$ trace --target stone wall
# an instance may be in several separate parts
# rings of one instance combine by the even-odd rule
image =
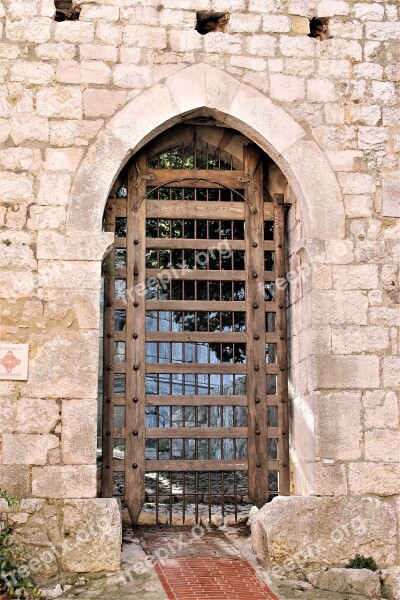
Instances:
[[[291,284],[291,407],[293,492],[299,495],[381,497],[394,508],[400,495],[399,415],[400,359],[398,341],[400,318],[400,225],[398,219],[382,217],[382,179],[399,181],[400,128],[399,69],[400,14],[397,1],[215,0],[80,0],[80,21],[54,22],[54,0],[1,0],[0,5],[0,155],[1,339],[31,345],[28,382],[0,382],[0,485],[22,498],[55,499],[61,503],[85,498],[89,507],[96,495],[96,417],[100,265],[113,236],[101,233],[101,218],[109,189],[122,166],[141,146],[189,113],[210,114],[256,141],[276,162],[288,179],[290,269],[297,273]],[[197,10],[229,11],[228,31],[201,36],[194,30]],[[330,39],[322,41],[308,37],[310,17],[330,17]]]

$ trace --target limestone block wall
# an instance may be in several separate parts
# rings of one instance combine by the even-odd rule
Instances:
[[[400,322],[400,220],[382,216],[382,180],[399,181],[400,121],[400,7],[396,1],[292,0],[76,0],[81,9],[79,21],[54,22],[54,0],[1,0],[0,5],[0,253],[1,340],[30,344],[29,378],[27,382],[0,381],[0,486],[24,498],[92,501],[96,496],[96,414],[100,277],[101,260],[113,238],[101,232],[101,217],[111,183],[131,154],[187,113],[210,114],[254,139],[277,163],[288,179],[290,271],[308,273],[293,278],[290,285],[290,374],[293,492],[298,495],[383,496],[394,506],[400,495],[399,415],[400,359],[397,335]],[[230,12],[227,31],[200,35],[194,30],[197,10]],[[330,39],[322,41],[308,37],[310,17],[330,17]]]

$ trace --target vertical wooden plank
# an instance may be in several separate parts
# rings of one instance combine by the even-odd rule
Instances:
[[[103,331],[103,403],[102,426],[102,470],[101,491],[102,497],[113,497],[113,447],[114,413],[113,374],[112,366],[114,359],[114,291],[115,279],[111,268],[109,274],[104,277],[104,314]],[[105,230],[115,232],[116,205],[116,191],[114,189],[109,198],[105,212]],[[115,265],[115,248],[106,256],[111,265]]]
[[[248,407],[248,435],[249,497],[259,508],[268,500],[267,404],[266,391],[266,340],[264,286],[264,253],[263,172],[261,152],[255,145],[244,146],[244,166],[245,176],[251,179],[245,189],[246,198],[251,204],[253,208],[246,202],[245,213],[246,217],[245,226],[246,262],[246,319],[247,341],[247,385]]]
[[[277,277],[276,296],[277,311],[276,315],[277,333],[277,354],[278,374],[277,378],[278,412],[278,424],[280,432],[278,447],[278,458],[280,463],[279,474],[279,495],[290,495],[289,443],[288,398],[287,330],[286,286],[279,285],[279,279],[285,277],[286,271],[285,244],[285,210],[283,194],[274,194],[275,246],[275,268]]]
[[[146,202],[139,203],[146,193],[146,181],[141,175],[146,173],[146,157],[143,152],[137,159],[130,168],[128,175],[127,238],[127,299],[126,350],[126,431],[125,450],[126,454],[125,463],[125,498],[133,525],[137,523],[144,500],[145,492],[145,338],[145,215]]]

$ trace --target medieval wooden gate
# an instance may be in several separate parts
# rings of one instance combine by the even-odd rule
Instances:
[[[161,507],[166,505],[170,523],[175,503],[179,505],[184,520],[188,505],[193,506],[197,522],[205,505],[209,516],[215,503],[224,511],[227,504],[237,516],[238,503],[249,501],[261,507],[272,494],[289,494],[285,288],[275,281],[285,273],[284,222],[283,196],[269,197],[264,189],[262,152],[253,144],[243,146],[243,169],[233,168],[233,162],[218,150],[213,154],[197,147],[195,139],[191,147],[175,147],[154,157],[142,152],[133,159],[111,193],[105,212],[105,230],[115,232],[115,247],[105,262],[102,495],[111,497],[119,480],[132,521],[136,523],[145,500],[153,504],[158,522]]]

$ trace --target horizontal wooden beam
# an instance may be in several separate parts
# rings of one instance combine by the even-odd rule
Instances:
[[[248,461],[246,460],[237,461],[231,460],[146,460],[145,467],[147,472],[210,472],[233,471],[248,471]],[[186,491],[187,495],[191,495],[189,491]]]
[[[176,269],[146,269],[146,278],[157,278],[167,280],[173,280],[224,281],[245,281],[246,277],[246,271],[230,270],[208,270]]]
[[[246,333],[242,333],[234,332],[230,333],[222,332],[167,332],[159,331],[155,332],[151,331],[146,331],[146,341],[151,342],[166,342],[187,343],[191,342],[208,343],[245,343],[247,338]],[[266,334],[269,335],[274,335],[274,339],[276,338],[276,334]]]
[[[208,311],[213,312],[217,311],[222,312],[243,312],[246,308],[246,303],[241,301],[203,301],[181,300],[148,300],[146,303],[146,310],[187,311],[193,312],[204,311]]]
[[[146,428],[146,432],[145,435],[147,439],[220,439],[224,438],[231,439],[246,439],[248,436],[248,431],[247,427],[226,427],[222,428],[218,427],[175,427],[173,428]]]
[[[146,363],[146,374],[232,374],[239,375],[246,374],[246,364],[220,363]]]
[[[244,220],[245,215],[244,208],[244,203],[236,202],[216,202],[188,201],[174,200],[170,201],[160,200],[146,200],[146,218],[153,218],[191,219],[207,219],[228,221],[235,220]]]
[[[202,406],[247,406],[247,397],[242,395],[242,396],[202,395],[184,396],[162,395],[146,395],[146,406],[183,406],[187,407]]]
[[[223,472],[248,471],[248,460],[168,460],[170,459],[162,460],[152,459],[145,462],[145,469],[147,473],[160,472]],[[113,464],[113,468],[114,472],[125,472],[125,460],[121,459],[114,459]],[[269,470],[279,470],[280,466],[280,462],[276,460],[269,460]],[[188,495],[194,495],[189,493]]]
[[[239,179],[244,179],[244,172],[232,170],[214,170],[198,169],[194,170],[180,169],[148,169],[146,175],[151,178],[148,182],[148,187],[167,185],[174,188],[224,188],[228,187],[237,190],[244,190],[244,182]]]
[[[206,239],[160,238],[146,238],[146,249],[184,249],[205,250],[209,249],[218,251],[219,247],[222,251],[231,250],[245,250],[245,240],[217,239]],[[264,241],[264,251],[275,251],[275,243],[272,241]],[[115,247],[122,248],[126,248],[126,240],[123,238],[116,238],[116,243],[118,239],[118,243]]]

